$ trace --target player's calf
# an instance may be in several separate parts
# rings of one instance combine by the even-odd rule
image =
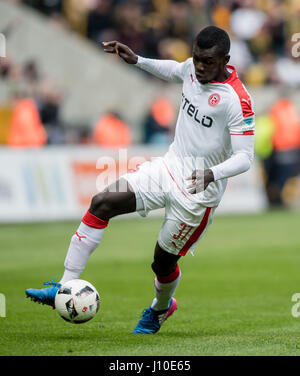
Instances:
[[[109,187],[103,192],[96,195],[92,200],[90,208],[85,215],[77,230],[72,237],[64,263],[65,269],[64,274],[59,284],[53,282],[47,283],[53,286],[42,289],[26,289],[26,297],[30,297],[33,301],[54,306],[54,299],[60,285],[70,280],[79,278],[91,254],[98,246],[102,238],[104,231],[108,224],[110,218],[116,215],[130,212],[135,210],[136,205],[135,200],[135,195],[124,182],[117,181],[114,186]]]
[[[135,334],[152,334],[157,332],[160,328],[162,324],[177,308],[177,302],[173,297],[180,280],[181,274],[179,266],[176,261],[181,257],[164,251],[157,242],[155,251],[154,260],[152,264],[152,268],[156,275],[154,282],[155,290],[155,297],[150,307],[143,312],[143,315],[133,332]]]

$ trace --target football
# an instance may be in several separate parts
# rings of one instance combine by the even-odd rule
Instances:
[[[65,283],[65,284],[60,287],[55,297],[55,306],[56,310],[61,317],[65,320],[72,323],[77,324],[86,322],[90,320],[95,316],[99,309],[100,303],[100,298],[99,294],[96,289],[92,284],[87,281],[78,279],[74,279]]]

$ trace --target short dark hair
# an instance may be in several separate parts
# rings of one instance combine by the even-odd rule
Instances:
[[[224,30],[218,27],[214,26],[208,26],[201,30],[198,34],[195,39],[195,44],[201,49],[208,49],[217,46],[218,54],[220,56],[224,56],[228,54],[230,50],[230,39],[228,33]]]

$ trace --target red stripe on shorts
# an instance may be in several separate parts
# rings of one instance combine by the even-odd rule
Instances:
[[[198,226],[184,246],[180,251],[178,254],[178,255],[183,256],[186,254],[189,249],[199,238],[203,232],[207,225],[209,216],[211,209],[210,207],[207,207],[201,222],[199,226]]]
[[[82,220],[82,222],[86,224],[87,226],[95,228],[100,229],[107,227],[108,223],[108,220],[103,220],[97,217],[88,211],[87,211],[85,215]]]
[[[169,175],[176,185],[182,194],[186,197],[187,197],[187,196],[178,184],[173,176],[169,170],[168,166],[167,165],[163,159],[163,162],[166,168]]]

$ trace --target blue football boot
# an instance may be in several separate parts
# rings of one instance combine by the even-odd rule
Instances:
[[[54,282],[55,277],[51,282],[44,282],[43,285],[53,285],[50,287],[45,288],[41,289],[28,289],[25,291],[26,295],[27,298],[31,298],[32,301],[52,306],[54,309],[55,307],[55,297],[58,290],[61,286],[61,284]]]
[[[172,315],[177,308],[177,301],[173,298],[172,298],[168,309],[164,311],[156,311],[151,308],[151,306],[144,311],[142,317],[133,331],[134,334],[153,334],[157,332],[160,328],[163,323],[166,319]]]

